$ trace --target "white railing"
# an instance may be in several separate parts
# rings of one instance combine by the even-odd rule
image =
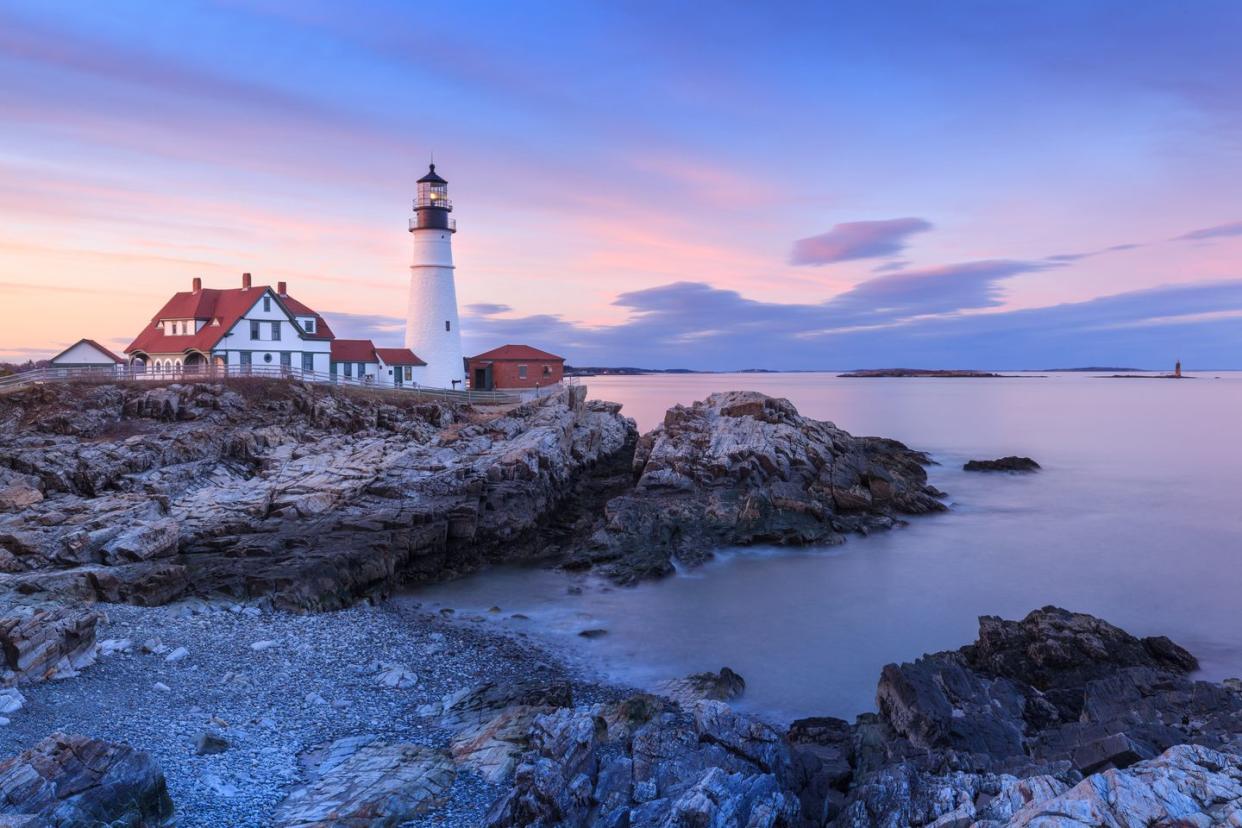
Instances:
[[[285,366],[265,366],[183,366],[175,370],[156,370],[139,366],[64,368],[51,367],[24,372],[0,378],[0,392],[48,382],[180,382],[241,380],[253,378],[310,382],[409,395],[414,394],[420,398],[481,404],[509,404],[521,402],[521,395],[507,392],[434,388],[409,384],[394,386],[377,382],[373,377],[355,378]]]

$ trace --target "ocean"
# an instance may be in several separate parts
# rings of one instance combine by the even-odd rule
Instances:
[[[1242,373],[1190,373],[1194,380],[1104,379],[1091,374],[1059,373],[996,379],[840,378],[830,374],[692,374],[586,378],[590,397],[618,401],[644,432],[658,423],[668,406],[700,399],[714,391],[746,389],[789,398],[804,415],[832,421],[854,434],[893,437],[935,457],[930,482],[948,493],[946,514],[911,519],[906,527],[832,547],[722,549],[709,565],[632,588],[613,588],[592,578],[538,569],[498,569],[413,592],[412,599],[483,617],[543,639],[557,652],[603,678],[646,688],[661,680],[728,665],[748,681],[741,707],[780,721],[813,714],[846,717],[874,709],[874,689],[882,666],[974,641],[979,614],[1016,618],[1048,603],[1098,615],[1138,635],[1166,634],[1201,658],[1203,678],[1217,680],[1242,673]],[[962,472],[966,459],[1029,455],[1044,467],[1030,476]],[[608,635],[588,640],[576,634],[585,628],[606,628]]]

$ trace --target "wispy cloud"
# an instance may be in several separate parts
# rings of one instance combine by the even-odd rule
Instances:
[[[884,257],[898,254],[905,249],[908,236],[930,230],[933,226],[924,219],[911,217],[886,220],[849,222],[838,224],[825,233],[795,241],[790,257],[790,263],[796,265],[820,265],[843,261]]]
[[[1239,221],[1196,230],[1174,237],[1174,240],[1204,240],[1218,238],[1242,236],[1242,221]]]

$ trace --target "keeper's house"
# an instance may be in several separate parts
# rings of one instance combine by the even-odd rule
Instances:
[[[283,368],[296,377],[314,371],[313,379],[345,379],[387,385],[417,385],[424,362],[406,348],[378,348],[369,340],[337,340],[326,321],[316,312],[289,295],[285,281],[274,287],[253,284],[251,274],[244,273],[239,289],[204,289],[200,278],[193,279],[191,291],[175,293],[125,351],[131,365],[155,373],[190,373],[212,369],[236,373],[262,373]]]
[[[471,390],[499,390],[540,388],[561,383],[564,372],[564,358],[526,345],[509,344],[466,359],[467,373]]]

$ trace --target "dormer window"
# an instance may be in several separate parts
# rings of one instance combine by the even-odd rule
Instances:
[[[303,324],[305,332],[313,334],[316,332],[316,325],[314,319],[303,319]]]

